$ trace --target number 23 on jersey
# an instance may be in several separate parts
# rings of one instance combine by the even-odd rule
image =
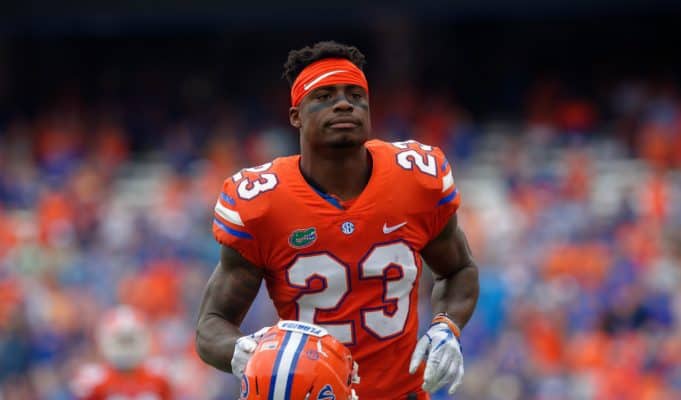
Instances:
[[[358,266],[359,280],[374,280],[378,287],[383,287],[383,298],[385,305],[360,309],[362,328],[381,341],[401,334],[406,324],[410,306],[410,297],[418,272],[415,253],[406,243],[399,241],[391,243],[376,245],[367,252]],[[327,329],[332,335],[345,344],[354,344],[356,327],[354,321],[337,321],[329,324],[319,323],[317,316],[318,311],[333,311],[339,309],[350,294],[351,270],[349,266],[329,252],[298,256],[287,270],[287,279],[289,284],[305,291],[296,298],[297,318],[302,321],[318,324]],[[311,291],[314,278],[322,282],[322,288],[316,291]]]

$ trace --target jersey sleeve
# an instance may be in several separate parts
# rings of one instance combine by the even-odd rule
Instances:
[[[437,175],[434,180],[431,180],[427,186],[430,202],[433,206],[431,214],[427,220],[430,237],[431,240],[437,237],[447,223],[456,212],[460,205],[461,197],[458,189],[455,184],[451,166],[443,152],[438,147],[434,147],[430,153],[435,157],[437,169]]]
[[[458,209],[461,200],[459,192],[455,184],[451,166],[442,150],[437,147],[423,144],[413,140],[399,142],[393,142],[390,147],[394,153],[397,164],[403,172],[398,179],[405,179],[405,183],[400,193],[408,198],[408,203],[413,215],[417,218],[421,229],[419,241],[426,244],[439,235],[444,227]]]
[[[236,185],[231,177],[224,181],[222,189],[215,204],[212,228],[213,234],[217,242],[238,251],[246,260],[257,266],[262,266],[262,258],[260,255],[260,250],[256,239],[253,225],[254,209],[250,203],[239,198],[236,191]]]

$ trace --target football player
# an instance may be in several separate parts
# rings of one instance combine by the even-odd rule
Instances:
[[[72,391],[77,398],[83,400],[107,400],[111,399],[130,400],[164,400],[171,399],[171,388],[167,379],[158,371],[145,363],[150,349],[150,333],[142,316],[130,307],[126,306],[119,306],[105,313],[97,330],[96,335],[98,350],[105,362],[100,364],[88,364],[80,368],[71,384]]]
[[[452,394],[463,379],[463,357],[459,340],[461,331],[473,313],[478,297],[478,274],[463,232],[458,226],[456,212],[461,200],[448,161],[439,148],[411,141],[391,143],[369,139],[371,130],[368,83],[362,69],[366,58],[357,48],[333,42],[323,42],[289,53],[284,74],[291,85],[289,117],[291,125],[300,131],[300,155],[279,158],[260,166],[243,169],[225,180],[215,206],[212,232],[221,246],[220,260],[206,287],[197,326],[197,349],[204,362],[240,377],[264,330],[246,336],[238,329],[263,280],[280,318],[318,324],[349,348],[363,376],[357,390],[358,398],[375,400],[422,399],[445,385]],[[432,297],[433,316],[420,316],[433,320],[426,334],[418,341],[418,286],[424,260],[436,277]],[[292,399],[290,391],[277,399]]]

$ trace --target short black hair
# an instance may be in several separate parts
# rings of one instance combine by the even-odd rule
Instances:
[[[284,65],[283,77],[286,78],[291,87],[296,78],[306,66],[316,61],[326,58],[346,58],[362,70],[366,62],[366,58],[362,52],[356,47],[332,41],[321,41],[309,46],[296,50],[291,50],[288,54],[287,60]]]

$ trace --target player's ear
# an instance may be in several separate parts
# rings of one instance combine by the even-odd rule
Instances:
[[[290,124],[294,127],[300,129],[302,125],[300,118],[299,108],[297,107],[291,107],[289,110],[289,116]]]

